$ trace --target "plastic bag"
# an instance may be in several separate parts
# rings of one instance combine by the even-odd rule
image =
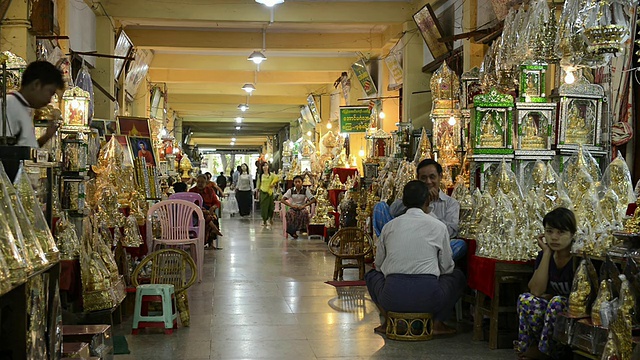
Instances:
[[[586,260],[582,260],[575,273],[572,286],[572,290],[569,297],[569,314],[574,317],[579,317],[588,316],[588,311],[589,299],[593,291],[589,277]]]
[[[88,92],[90,101],[89,102],[88,114],[89,124],[93,118],[94,110],[94,91],[91,76],[87,67],[83,61],[81,68],[78,72],[75,82],[75,85]]]

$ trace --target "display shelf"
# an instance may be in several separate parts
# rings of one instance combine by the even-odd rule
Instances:
[[[48,293],[46,297],[47,301],[46,322],[50,321],[50,314],[53,310],[53,300],[58,287],[60,272],[60,263],[57,262],[29,275],[25,281],[20,284],[15,285],[10,291],[0,296],[0,339],[0,354],[3,358],[14,359],[27,359],[27,333],[29,325],[27,310],[27,304],[29,300],[27,281],[42,276],[47,284]],[[53,359],[59,358],[59,354],[51,354],[52,350],[56,353],[55,349],[49,348],[49,358]],[[45,337],[46,334],[38,334],[39,337]],[[47,329],[52,328],[47,325]],[[44,359],[48,358],[43,356]]]

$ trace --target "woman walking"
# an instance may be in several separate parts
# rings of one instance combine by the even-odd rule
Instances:
[[[240,168],[241,168],[237,178],[236,187],[236,199],[238,204],[240,216],[246,216],[251,214],[252,204],[253,199],[252,196],[254,189],[253,181],[249,172],[247,164],[242,164]]]
[[[259,193],[261,215],[263,222],[263,226],[269,227],[273,222],[273,214],[275,205],[273,195],[274,189],[278,182],[278,177],[270,172],[269,164],[265,162],[262,166],[263,173],[258,177],[257,186]]]

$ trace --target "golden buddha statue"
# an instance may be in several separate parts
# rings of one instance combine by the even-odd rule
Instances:
[[[565,143],[570,144],[585,144],[590,143],[589,139],[588,139],[591,132],[585,118],[580,115],[580,111],[577,106],[572,106],[569,112],[567,119],[567,125],[565,139]]]
[[[530,72],[526,74],[527,80],[527,88],[525,94],[528,96],[540,96],[540,93],[538,85],[539,81],[538,80],[538,75],[535,73]]]
[[[342,149],[342,150],[336,160],[337,160],[336,167],[340,168],[344,168],[347,164],[348,163],[345,149]]]
[[[569,314],[574,317],[578,317],[587,315],[586,310],[591,292],[592,291],[587,269],[586,261],[584,259],[580,264],[575,274],[573,282],[572,291],[569,297]]]
[[[598,326],[602,326],[602,320],[600,312],[603,303],[611,300],[611,291],[609,281],[603,279],[600,284],[599,291],[595,301],[592,306],[591,313],[591,318],[593,325]]]
[[[636,208],[634,212],[634,215],[625,222],[624,227],[624,232],[632,234],[636,234],[640,233],[640,197],[636,202],[637,207]]]
[[[309,176],[309,174],[305,174],[304,179],[302,185],[305,186],[311,186],[312,184],[311,180]]]
[[[339,177],[338,174],[334,174],[334,175],[328,189],[331,190],[344,190],[345,188],[343,183],[341,182]]]
[[[498,147],[500,148],[504,146],[503,137],[496,125],[495,113],[489,110],[482,119],[482,132],[480,138],[479,145],[483,147]]]
[[[534,188],[540,188],[545,178],[546,172],[546,167],[545,163],[539,160],[534,164],[534,166],[531,175],[533,182],[533,184],[532,184]]]
[[[438,162],[448,167],[459,166],[460,162],[455,150],[455,145],[451,137],[450,131],[445,130],[443,133],[443,137],[440,143],[440,157]]]
[[[542,149],[546,148],[546,143],[543,137],[539,135],[540,133],[538,125],[533,115],[529,114],[526,118],[526,121],[523,125],[522,131],[523,135],[522,142],[521,140],[522,149]]]

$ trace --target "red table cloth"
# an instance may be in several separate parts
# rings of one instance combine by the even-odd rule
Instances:
[[[351,176],[353,179],[355,176],[355,180],[359,180],[359,177],[357,168],[333,168],[333,174],[338,174],[339,178],[342,183],[345,183],[348,177]],[[356,181],[356,186],[358,182]]]
[[[333,207],[336,209],[339,203],[340,194],[344,193],[346,190],[335,189],[333,190],[328,190],[328,194],[329,200]]]
[[[526,264],[531,263],[533,267],[533,261],[529,262],[515,261],[506,261],[481,257],[475,255],[476,247],[476,240],[469,240],[468,243],[468,286],[472,289],[480,291],[492,299],[494,297],[495,283],[495,269],[497,263],[522,264]]]

